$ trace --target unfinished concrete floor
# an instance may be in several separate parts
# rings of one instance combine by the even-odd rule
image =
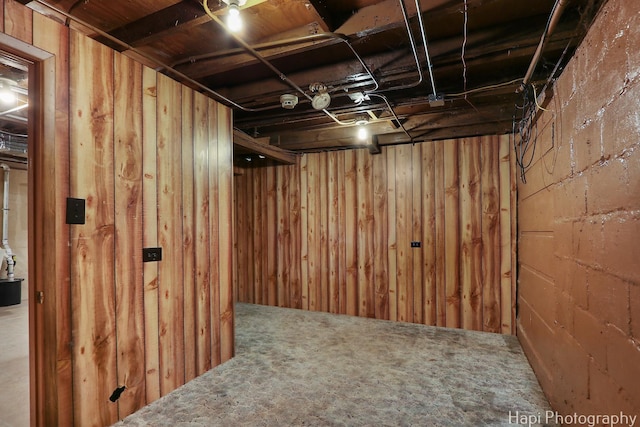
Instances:
[[[28,303],[25,299],[20,305],[0,307],[0,427],[29,427],[29,375],[28,352],[29,343],[28,320]]]
[[[121,421],[117,426],[286,426],[290,425],[371,426],[506,426],[519,425],[514,414],[536,415],[550,408],[515,337],[295,310],[243,304],[236,304],[236,357]]]

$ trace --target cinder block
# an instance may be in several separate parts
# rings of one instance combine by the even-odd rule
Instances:
[[[640,210],[640,146],[626,156],[627,166],[628,181],[627,198],[627,202],[626,206],[629,211]]]
[[[610,323],[616,326],[626,334],[630,334],[629,283],[618,278],[595,270],[590,270],[588,277],[588,288],[589,310],[595,317],[601,320],[605,323]]]
[[[585,215],[587,204],[586,202],[587,194],[586,184],[587,180],[587,174],[580,174],[564,180],[553,187],[554,211],[554,216],[556,219],[571,220],[577,219]]]
[[[565,329],[568,334],[573,335],[574,333],[574,311],[572,308],[575,304],[572,297],[568,294],[561,291],[557,288],[555,288],[556,295],[554,299],[555,305],[556,327]]]
[[[540,275],[526,266],[522,266],[520,270],[520,279],[521,285],[519,291],[520,296],[537,315],[545,322],[548,327],[553,328],[556,322],[555,305],[549,302],[556,300],[556,295],[554,283],[547,278]]]
[[[554,203],[558,201],[554,191],[544,191],[535,194],[525,200],[521,201],[518,206],[518,228],[520,232],[531,231],[552,231],[553,217],[555,211],[554,207]]]
[[[562,132],[563,120],[557,120],[555,143],[553,154],[554,156],[553,162],[549,162],[549,169],[552,174],[553,182],[558,183],[572,176],[573,174],[573,168],[571,148],[572,140],[568,133]]]
[[[632,402],[635,406],[640,407],[640,366],[640,349],[638,342],[634,341],[628,336],[613,326],[609,325],[607,329],[607,349],[608,371],[614,381],[622,387],[632,399]]]
[[[555,372],[555,384],[560,395],[564,400],[558,410],[565,413],[572,413],[576,408],[576,402],[582,401],[588,397],[588,369],[589,357],[585,351],[573,337],[564,331],[559,331],[556,335],[556,346],[555,359],[557,364],[557,368]]]
[[[634,408],[631,403],[631,399],[626,391],[620,389],[620,385],[613,381],[607,373],[603,371],[592,361],[589,362],[589,398],[584,408],[576,408],[578,413],[611,414],[618,414],[621,410],[624,414],[633,415],[640,412],[640,408]]]
[[[640,283],[631,283],[630,286],[630,306],[631,328],[631,335],[636,341],[640,341]]]
[[[554,372],[553,359],[554,361],[555,344],[557,340],[554,330],[548,326],[526,301],[519,297],[519,305],[518,324],[519,328],[526,336],[531,345],[531,351],[527,355],[531,361],[531,355],[534,351],[540,363],[540,368],[550,372]],[[517,336],[522,340],[521,333]]]
[[[628,161],[623,159],[610,159],[605,163],[591,168],[588,173],[587,200],[587,209],[590,214],[597,213],[606,213],[622,209],[628,206],[631,202],[628,192],[629,186],[629,181],[627,171],[627,165]]]
[[[640,112],[638,109],[638,99],[640,99],[640,81],[636,80],[636,83],[632,84],[608,106],[604,113],[603,148],[605,157],[614,157],[621,154],[624,150],[636,145],[640,142]]]
[[[562,220],[554,222],[553,226],[554,246],[554,255],[559,258],[575,260],[575,254],[573,240],[574,224],[575,220]]]
[[[573,232],[572,236],[573,242],[573,253],[576,259],[588,265],[596,268],[600,266],[603,249],[603,234],[601,222],[598,218],[591,217],[580,221],[573,222]]]
[[[638,265],[638,260],[640,260],[640,248],[638,244],[638,236],[640,236],[640,218],[629,215],[621,215],[617,216],[604,218],[604,224],[603,228],[604,238],[604,243],[601,258],[602,267],[606,272],[631,281],[640,282],[640,269]]]
[[[620,95],[625,84],[628,73],[627,55],[626,48],[626,37],[628,32],[636,30],[624,29],[620,29],[622,26],[615,26],[608,31],[607,38],[606,49],[603,53],[603,59],[600,66],[596,67],[597,79],[592,86],[596,90],[599,101],[598,109],[602,108]],[[617,31],[614,35],[610,33]]]
[[[591,115],[585,119],[588,121],[580,124],[575,134],[574,141],[575,173],[587,170],[590,166],[597,163],[602,157],[601,143],[602,123],[600,118],[594,115]],[[587,105],[595,101],[580,102],[583,114],[586,111]]]
[[[569,295],[573,304],[586,310],[588,306],[587,290],[588,276],[587,268],[577,263],[575,260],[566,258],[564,259],[557,258],[554,267],[555,269],[554,280],[557,289]],[[573,310],[564,310],[568,312]]]
[[[606,370],[607,366],[607,336],[606,338],[607,329],[603,322],[590,313],[580,308],[575,308],[574,313],[574,337],[587,354],[591,356],[602,369]]]
[[[555,260],[554,253],[554,238],[552,233],[522,233],[519,240],[519,262],[549,277],[553,277],[553,265]]]

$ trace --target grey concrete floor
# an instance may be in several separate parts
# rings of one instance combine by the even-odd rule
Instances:
[[[533,416],[551,410],[524,355],[516,337],[287,309],[241,304],[236,304],[236,357],[126,418],[118,426],[391,426],[520,426],[521,416]]]
[[[28,354],[29,343],[28,320],[28,302],[24,300],[18,305],[0,307],[0,427],[29,427],[29,377]]]

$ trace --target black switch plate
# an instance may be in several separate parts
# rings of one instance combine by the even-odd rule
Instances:
[[[66,224],[85,224],[85,199],[67,198],[66,215]]]
[[[417,241],[412,241],[411,243],[411,247],[414,248],[420,248],[421,246],[421,242]]]
[[[158,247],[154,248],[143,248],[143,262],[154,262],[161,261],[162,259],[162,249],[161,247]]]

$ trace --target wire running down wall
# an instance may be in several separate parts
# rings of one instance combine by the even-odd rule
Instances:
[[[425,324],[513,334],[515,325],[515,291],[513,275],[515,225],[512,214],[516,201],[508,135],[385,147],[380,155],[371,155],[364,149],[303,155],[296,165],[246,169],[235,177],[236,241],[236,296],[238,301]],[[421,248],[411,247],[411,242],[420,242]]]

